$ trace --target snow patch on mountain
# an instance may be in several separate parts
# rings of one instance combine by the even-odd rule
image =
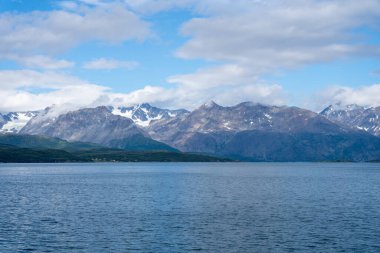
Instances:
[[[372,107],[368,108],[356,105],[355,104],[343,106],[339,104],[335,105],[331,105],[322,111],[320,114],[332,121],[351,128],[354,128],[365,131],[374,135],[380,136],[380,107]]]
[[[144,104],[140,104],[130,107],[109,107],[112,114],[121,116],[133,120],[135,124],[136,124],[142,127],[148,127],[152,121],[155,121],[163,119],[168,119],[173,118],[181,114],[188,113],[186,110],[175,110],[161,109],[150,105],[146,103],[142,103]]]
[[[12,112],[5,115],[3,115],[3,120],[4,124],[1,127],[0,132],[3,133],[17,133],[33,118],[38,115],[38,112]]]

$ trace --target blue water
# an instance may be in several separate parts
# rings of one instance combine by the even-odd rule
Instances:
[[[192,251],[211,252],[380,252],[380,164],[276,163],[221,163],[217,164],[197,163],[122,163],[118,164],[66,164],[0,165],[0,252],[187,252]]]

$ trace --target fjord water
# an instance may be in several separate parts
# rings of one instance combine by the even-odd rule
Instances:
[[[22,164],[0,165],[0,252],[134,252],[186,252],[190,251],[225,252],[380,252],[380,164],[315,163],[119,163],[115,164]]]

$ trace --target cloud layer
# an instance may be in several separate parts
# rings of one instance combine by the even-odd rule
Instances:
[[[318,104],[326,106],[332,104],[338,103],[344,105],[355,104],[368,107],[375,106],[380,106],[380,84],[375,84],[373,85],[365,86],[357,88],[354,88],[342,86],[337,86],[331,87],[321,93],[318,97]]]
[[[134,61],[123,61],[112,59],[103,58],[99,58],[85,63],[83,66],[85,69],[102,70],[109,70],[121,68],[128,69],[132,69],[138,66],[138,63]]]
[[[84,5],[80,5],[74,10],[35,11],[26,13],[4,13],[0,14],[0,59],[14,60],[28,67],[66,68],[70,66],[69,62],[60,60],[54,61],[48,57],[56,55],[85,42],[92,41],[100,41],[108,43],[120,43],[127,40],[143,40],[152,35],[149,24],[141,19],[123,5],[119,4],[108,4],[105,8],[101,7],[89,7]],[[23,60],[26,56],[27,60]]]
[[[80,106],[104,104],[129,104],[149,102],[164,106],[192,108],[210,100],[223,104],[232,104],[247,100],[271,104],[288,104],[287,93],[279,84],[268,83],[263,80],[263,76],[281,70],[292,69],[312,64],[352,57],[378,57],[380,53],[379,45],[369,39],[370,31],[379,31],[380,0],[345,0],[337,1],[317,0],[269,1],[251,0],[206,0],[202,1],[188,0],[181,1],[167,0],[77,0],[59,2],[60,10],[0,14],[0,59],[18,63],[20,70],[0,70],[0,98],[3,102],[0,106],[0,111],[39,109],[54,104],[70,104]],[[185,61],[196,59],[205,61],[204,67],[190,73],[175,73],[167,78],[167,88],[153,85],[140,84],[142,88],[126,94],[112,92],[106,85],[93,84],[72,75],[69,70],[79,65],[67,59],[59,59],[63,52],[87,42],[100,42],[112,45],[129,41],[142,41],[154,37],[153,24],[145,19],[159,12],[180,8],[191,10],[196,18],[192,18],[183,24],[179,32],[187,40],[178,48],[173,50],[175,55]],[[321,95],[321,103],[356,103],[364,105],[380,105],[379,84],[356,89],[343,86],[333,87]],[[137,66],[136,62],[104,57],[90,60],[79,66],[89,70],[133,69]]]

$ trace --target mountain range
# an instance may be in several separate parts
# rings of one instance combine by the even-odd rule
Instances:
[[[0,115],[0,124],[1,132],[23,135],[33,135],[51,137],[71,142],[91,143],[108,148],[114,148],[132,151],[158,151],[198,153],[246,161],[365,161],[378,160],[380,156],[380,108],[366,108],[355,105],[344,106],[338,105],[331,105],[319,113],[297,107],[281,106],[272,106],[248,102],[228,107],[221,106],[213,102],[209,102],[192,111],[162,109],[145,103],[129,107],[100,106],[95,108],[87,108],[56,114],[52,108],[30,112],[13,112]]]

